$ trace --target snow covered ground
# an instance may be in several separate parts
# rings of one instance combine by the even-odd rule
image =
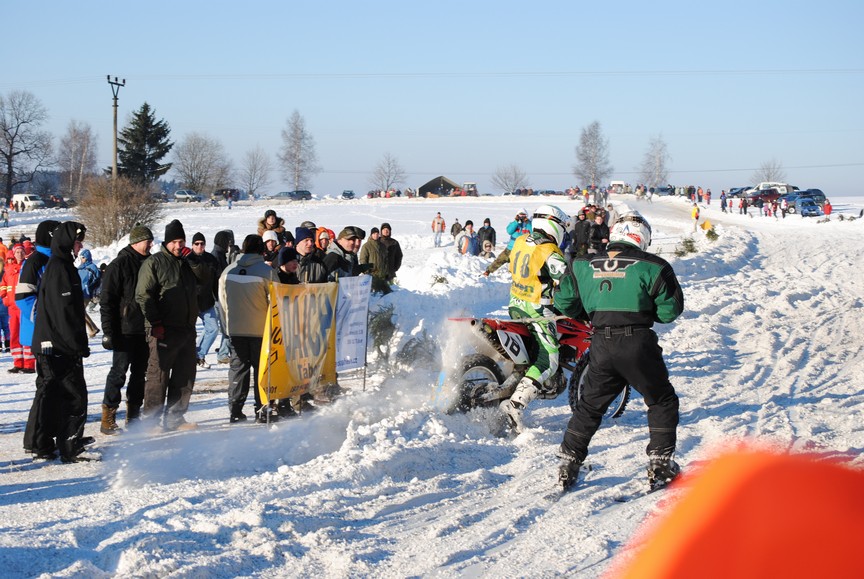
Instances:
[[[505,224],[522,206],[531,212],[540,202],[555,202],[572,214],[582,205],[564,198],[321,201],[275,206],[291,227],[308,218],[337,230],[350,223],[368,229],[387,220],[407,255],[394,294],[372,300],[371,308],[393,304],[397,328],[390,365],[371,354],[365,392],[359,379],[344,380],[354,391],[331,406],[273,426],[227,425],[226,365],[201,370],[188,417],[202,425],[199,431],[158,435],[134,432],[107,438],[97,428],[109,355],[94,338],[86,365],[90,407],[86,434],[95,436],[102,461],[69,465],[31,460],[20,447],[33,389],[33,376],[2,373],[0,392],[0,566],[4,577],[107,577],[116,575],[158,577],[311,576],[598,576],[651,514],[668,507],[657,494],[622,505],[612,499],[644,476],[647,430],[644,405],[637,397],[620,419],[604,425],[594,439],[589,460],[595,467],[578,489],[554,502],[547,497],[556,483],[557,449],[569,416],[565,398],[533,403],[526,416],[528,431],[515,438],[495,437],[490,414],[445,415],[435,409],[434,388],[438,368],[394,363],[395,353],[424,330],[452,354],[462,341],[447,316],[504,315],[508,291],[507,272],[481,279],[484,259],[455,255],[449,236],[445,248],[433,249],[429,222],[439,209],[447,221],[490,218],[503,241]],[[858,217],[864,198],[837,198],[831,223],[791,216],[784,220],[721,214],[716,201],[701,213],[715,224],[720,238],[712,243],[697,233],[697,252],[676,258],[674,248],[691,232],[688,202],[661,198],[650,204],[614,197],[638,207],[654,225],[656,249],[672,262],[685,291],[686,311],[675,324],[657,327],[673,382],[682,400],[678,459],[685,470],[710,457],[720,445],[743,439],[786,449],[848,456],[856,466],[864,466],[864,379],[864,309],[864,220],[838,221],[838,214]],[[183,221],[188,237],[201,230],[210,244],[216,231],[231,227],[240,241],[269,207],[261,202],[232,209],[171,204],[169,217]],[[56,212],[13,215],[9,233],[35,229],[35,223]],[[92,249],[97,263],[112,258],[122,245]],[[0,368],[11,366],[9,355],[3,353]]]

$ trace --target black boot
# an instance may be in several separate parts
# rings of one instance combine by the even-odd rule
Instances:
[[[229,405],[230,410],[230,414],[229,421],[231,424],[248,421],[248,417],[242,412],[242,405],[232,404]]]
[[[564,491],[569,490],[574,487],[577,482],[580,469],[584,462],[562,449],[557,453],[561,460],[559,466],[558,479]]]
[[[128,428],[130,424],[136,421],[140,418],[141,409],[141,405],[134,405],[127,402],[126,409],[126,427]]]
[[[671,452],[660,454],[649,454],[649,463],[647,471],[650,491],[655,491],[669,484],[679,476],[681,471],[679,466],[672,458],[673,454]]]

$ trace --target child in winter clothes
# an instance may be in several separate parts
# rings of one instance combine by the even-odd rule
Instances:
[[[81,282],[82,292],[84,297],[85,313],[85,321],[90,338],[96,336],[100,330],[86,311],[87,307],[94,296],[101,280],[101,271],[97,265],[93,262],[91,253],[87,248],[80,251],[78,258],[80,262],[77,268]]]
[[[496,254],[492,251],[493,249],[492,243],[488,240],[483,241],[483,248],[479,255],[485,258],[494,259]]]

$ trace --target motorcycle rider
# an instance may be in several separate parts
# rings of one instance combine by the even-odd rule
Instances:
[[[513,278],[509,308],[510,318],[537,320],[527,325],[538,345],[537,356],[520,381],[511,397],[501,402],[500,408],[516,432],[521,433],[524,427],[523,414],[525,406],[537,397],[558,368],[559,349],[552,291],[566,271],[566,261],[559,247],[564,235],[569,217],[560,208],[550,205],[542,205],[534,212],[532,222],[532,233],[522,235],[515,240],[510,255],[509,267]]]
[[[679,415],[679,401],[668,375],[656,334],[652,329],[654,322],[671,323],[683,312],[683,293],[672,267],[663,259],[646,251],[651,241],[651,225],[636,211],[621,214],[613,226],[607,249],[597,254],[575,258],[555,297],[555,307],[565,315],[579,316],[584,309],[594,326],[588,369],[578,404],[568,424],[560,450],[559,481],[566,490],[576,483],[579,469],[587,454],[589,443],[609,405],[628,383],[642,395],[648,407],[649,443],[646,450],[649,458],[648,473],[649,485],[652,490],[662,487],[680,474],[680,467],[673,459]]]

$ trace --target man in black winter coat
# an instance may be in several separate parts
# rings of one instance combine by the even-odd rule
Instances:
[[[51,255],[51,243],[53,232],[59,222],[52,220],[45,220],[37,226],[35,237],[36,251],[27,258],[22,265],[15,293],[16,303],[21,311],[22,324],[19,342],[25,346],[32,346],[32,327],[38,292],[44,270]],[[53,454],[54,448],[39,448],[33,443],[38,431],[50,426],[42,423],[42,417],[47,415],[43,409],[45,392],[39,386],[45,383],[38,374],[39,369],[37,365],[36,390],[26,425],[23,445],[25,451],[37,454]]]
[[[106,379],[102,408],[101,433],[110,435],[122,432],[116,421],[116,414],[122,398],[121,392],[128,370],[126,425],[138,418],[143,404],[145,379],[149,352],[144,329],[144,318],[135,296],[139,270],[144,261],[149,258],[154,236],[149,228],[137,224],[129,234],[129,245],[120,250],[117,257],[107,266],[103,277],[100,298],[100,309],[103,335],[102,344],[106,350],[112,350],[112,365]]]
[[[224,268],[233,261],[233,257],[237,254],[234,238],[234,234],[232,230],[221,230],[214,235],[213,248],[210,253],[216,258],[219,264],[219,276]]]
[[[485,218],[482,227],[476,231],[480,243],[480,247],[483,247],[485,241],[489,241],[493,249],[495,248],[497,240],[497,235],[495,229],[491,226],[491,222],[490,218]]]
[[[604,251],[609,240],[609,228],[606,224],[603,215],[598,212],[595,216],[594,222],[591,225],[589,237],[589,246],[588,253],[592,254]]]
[[[588,220],[585,212],[580,210],[577,215],[576,221],[573,229],[571,233],[571,240],[572,244],[571,253],[572,256],[581,256],[586,254],[589,247],[592,222]]]
[[[83,241],[87,228],[76,222],[63,222],[54,230],[51,246],[52,255],[45,268],[39,288],[32,349],[40,370],[38,379],[44,382],[46,412],[54,421],[52,432],[36,433],[35,448],[49,448],[55,444],[48,436],[56,436],[56,446],[64,463],[78,462],[86,444],[93,442],[92,438],[83,436],[87,413],[87,388],[83,371],[83,359],[90,355],[85,320],[85,309],[80,277],[73,263],[73,246]]]
[[[389,223],[382,223],[380,230],[380,235],[379,244],[381,245],[384,255],[384,261],[385,265],[384,278],[388,283],[392,283],[398,271],[401,267],[403,255],[399,242],[391,236],[392,230]]]

